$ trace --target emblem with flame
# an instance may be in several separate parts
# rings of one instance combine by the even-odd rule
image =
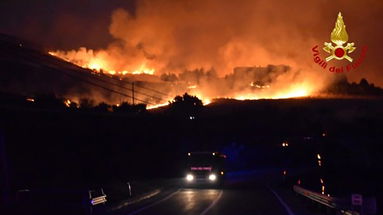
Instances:
[[[353,52],[356,48],[355,46],[354,48],[354,42],[348,43],[347,43],[345,47],[344,45],[348,40],[348,36],[341,12],[339,12],[335,26],[331,34],[331,40],[335,45],[335,46],[330,42],[326,42],[325,41],[323,50],[331,54],[331,55],[326,58],[327,62],[335,58],[335,59],[339,60],[346,59],[350,62],[354,61],[353,60],[348,54]]]

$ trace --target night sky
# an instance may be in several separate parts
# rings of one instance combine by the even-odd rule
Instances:
[[[102,0],[34,0],[30,1],[26,0],[0,0],[0,32],[18,36],[48,47],[52,47],[60,49],[74,49],[80,46],[85,46],[95,48],[103,48],[113,39],[108,32],[112,11],[118,8],[124,8],[134,14],[135,0],[114,0],[110,1]]]

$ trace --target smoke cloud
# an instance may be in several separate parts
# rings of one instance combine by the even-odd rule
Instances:
[[[360,23],[371,23],[372,19],[366,18],[375,15],[380,17],[378,8],[382,8],[382,4],[374,1],[367,1],[369,6],[356,2],[312,1],[308,2],[296,1],[287,1],[245,0],[241,1],[221,0],[191,0],[179,1],[157,0],[138,0],[134,12],[121,8],[112,11],[109,33],[114,39],[106,49],[92,50],[85,48],[67,52],[57,52],[71,61],[81,64],[91,64],[90,60],[96,58],[101,60],[97,62],[102,69],[117,71],[134,71],[142,67],[153,68],[158,76],[172,73],[180,75],[186,71],[194,71],[200,69],[207,71],[214,71],[214,81],[211,77],[199,77],[198,86],[187,86],[193,88],[198,88],[198,93],[206,97],[231,96],[241,97],[245,93],[255,94],[250,89],[260,77],[252,78],[245,75],[235,75],[234,67],[252,67],[262,66],[273,72],[268,65],[288,65],[280,74],[268,73],[272,79],[268,84],[270,89],[262,89],[262,93],[257,92],[255,97],[272,97],[281,92],[285,92],[294,87],[303,88],[310,94],[323,88],[331,80],[336,78],[336,74],[324,71],[314,63],[311,48],[315,45],[328,41],[338,12],[342,10],[351,40],[360,45],[365,42],[368,46],[371,41],[367,40],[363,32],[367,28]],[[359,70],[369,70],[369,73],[357,74],[358,71],[348,75],[355,80],[362,77],[377,79],[376,65],[362,66]],[[237,80],[230,83],[226,80],[228,76]],[[183,78],[177,78],[185,83],[194,82]],[[354,16],[354,14],[365,14],[366,16]],[[373,48],[369,54],[373,55],[375,51]],[[381,85],[380,78],[376,82]],[[251,87],[244,90],[245,85]],[[382,31],[374,34],[381,35]],[[260,73],[253,71],[253,75]]]

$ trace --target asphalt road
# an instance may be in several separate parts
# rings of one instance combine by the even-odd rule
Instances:
[[[247,185],[235,186],[222,189],[213,189],[207,188],[203,189],[193,188],[182,188],[175,191],[146,205],[131,211],[127,211],[120,214],[129,215],[133,215],[137,214],[142,215],[214,215],[248,215],[252,214],[257,215],[291,215],[283,204],[285,203],[279,199],[274,192],[267,187],[260,185],[245,184]]]

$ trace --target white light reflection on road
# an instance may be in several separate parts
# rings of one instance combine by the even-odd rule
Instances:
[[[199,214],[201,215],[205,215],[218,201],[221,197],[223,192],[222,190],[209,189],[205,190],[197,189],[186,189],[181,192],[183,195],[183,199],[182,197],[183,204],[185,207],[185,211],[188,211],[195,210],[201,202],[210,202],[207,208],[206,208]]]

